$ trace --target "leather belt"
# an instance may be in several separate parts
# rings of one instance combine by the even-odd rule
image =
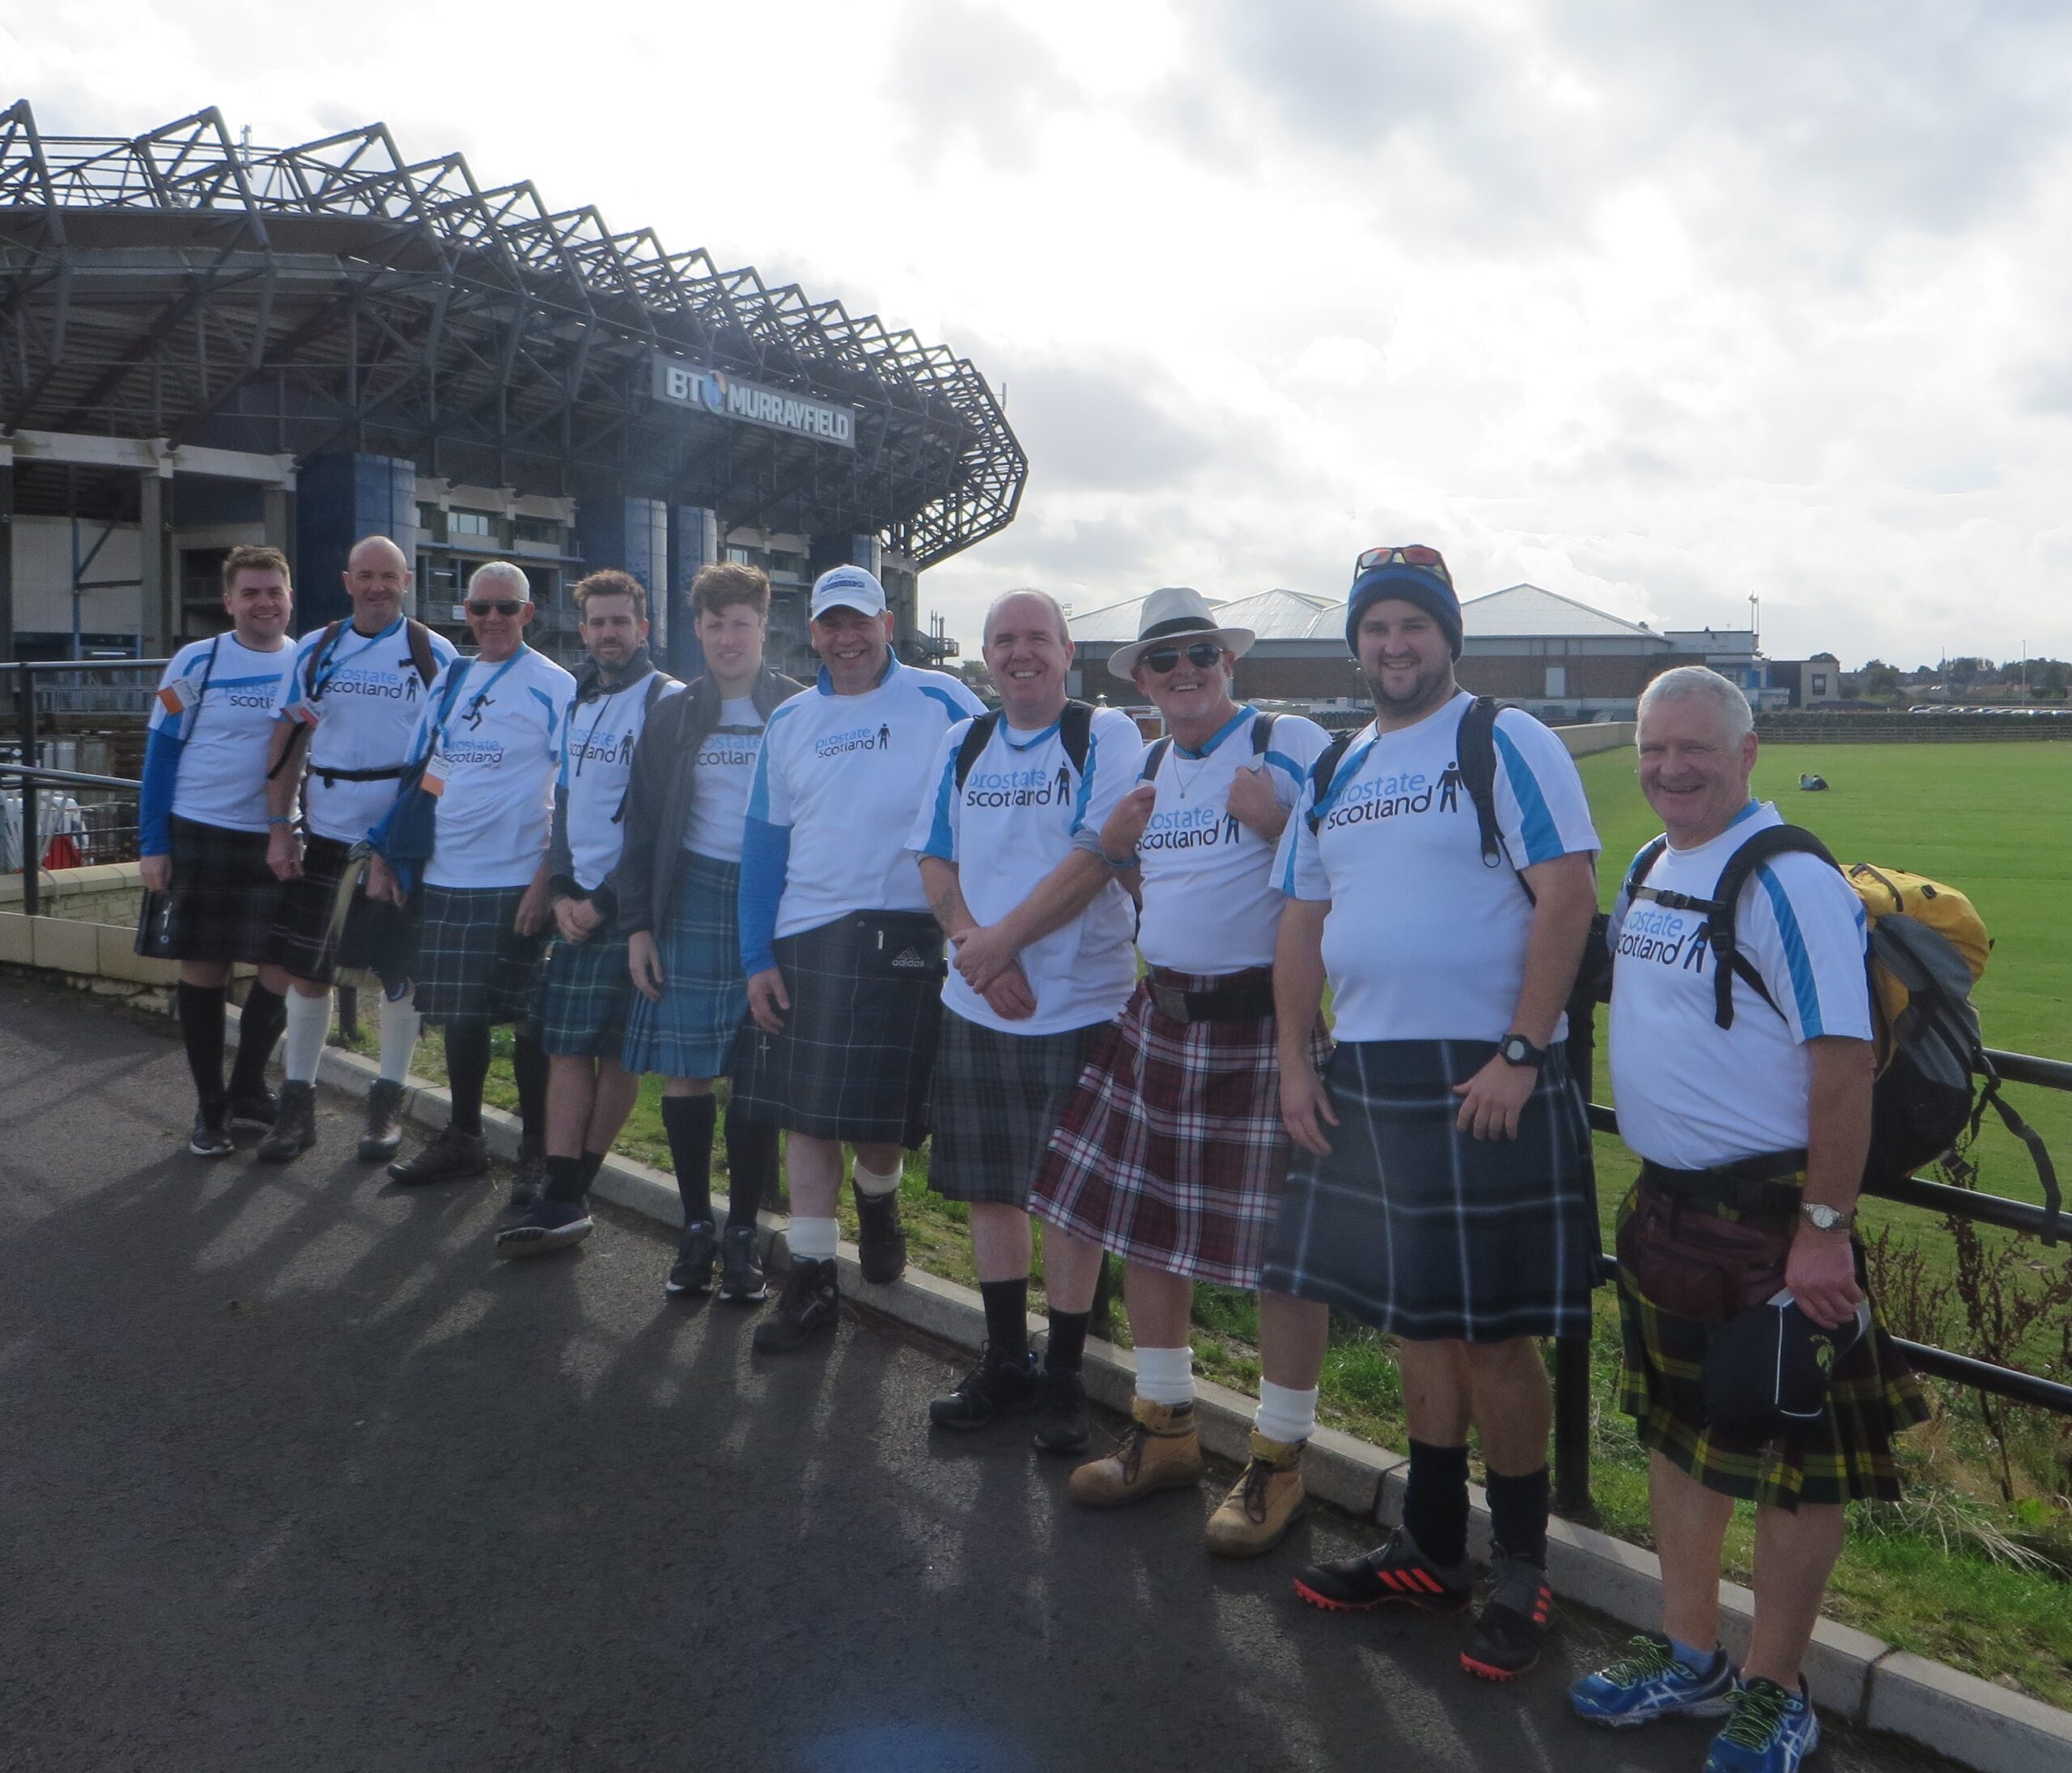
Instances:
[[[1798,1211],[1808,1155],[1803,1148],[1760,1155],[1726,1165],[1701,1170],[1678,1170],[1644,1160],[1639,1177],[1641,1183],[1672,1198],[1725,1207],[1741,1213],[1791,1215]]]
[[[1213,987],[1191,990],[1178,982],[1189,976],[1153,966],[1145,982],[1154,1006],[1163,1016],[1183,1022],[1256,1020],[1275,1013],[1272,968],[1253,969],[1220,977]]]

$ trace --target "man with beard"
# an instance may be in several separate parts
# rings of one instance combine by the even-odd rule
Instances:
[[[1537,1338],[1589,1331],[1599,1236],[1585,1105],[1564,1063],[1565,1011],[1595,907],[1595,838],[1580,778],[1561,741],[1529,715],[1478,702],[1455,683],[1462,616],[1448,570],[1434,549],[1378,548],[1361,556],[1348,603],[1347,638],[1375,702],[1374,721],[1322,758],[1281,844],[1278,879],[1289,897],[1276,958],[1283,1116],[1302,1154],[1290,1176],[1263,1269],[1261,1351],[1267,1383],[1314,1387],[1322,1368],[1332,1307],[1397,1337],[1411,1454],[1403,1525],[1378,1553],[1308,1569],[1295,1583],[1302,1598],[1330,1610],[1362,1610],[1398,1601],[1437,1614],[1469,1605],[1467,1430],[1480,1432],[1495,1544],[1495,1581],[1461,1657],[1466,1672],[1497,1681],[1522,1674],[1537,1661],[1552,1603],[1545,1577],[1552,1398]],[[1293,1030],[1318,1012],[1327,977],[1334,995],[1336,1046],[1323,1076]]]
[[[541,986],[540,1042],[549,1059],[545,1182],[535,1197],[516,1186],[508,1211],[515,1220],[497,1236],[495,1253],[507,1258],[541,1253],[580,1241],[592,1228],[584,1198],[638,1096],[639,1079],[621,1063],[631,988],[626,936],[618,926],[615,897],[607,881],[620,859],[635,752],[654,707],[682,686],[656,668],[648,652],[647,589],[632,575],[610,568],[587,575],[570,592],[580,612],[578,631],[589,656],[564,723],[549,859],[549,893],[558,937],[550,949]]]

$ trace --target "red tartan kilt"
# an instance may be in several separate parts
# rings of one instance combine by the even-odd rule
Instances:
[[[1129,1260],[1198,1280],[1255,1288],[1293,1150],[1280,1118],[1276,1018],[1186,1023],[1158,1012],[1142,983],[1119,1016],[1100,1033],[1032,1187],[1030,1211],[1047,1221]],[[1320,1025],[1314,1041],[1319,1065],[1328,1048]],[[1186,989],[1209,990],[1216,980],[1191,979]]]

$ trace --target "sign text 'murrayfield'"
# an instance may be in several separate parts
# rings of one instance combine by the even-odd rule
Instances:
[[[652,358],[652,397],[660,401],[760,425],[854,449],[856,414],[853,408],[762,386],[658,354]]]

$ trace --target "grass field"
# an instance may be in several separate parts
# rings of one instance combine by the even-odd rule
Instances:
[[[2065,917],[2072,864],[2072,744],[1780,746],[1764,753],[1755,786],[1791,820],[1817,831],[1843,861],[1876,861],[1928,874],[1970,893],[1996,940],[1995,958],[1977,992],[1989,1046],[2072,1059],[2072,932]],[[1908,1438],[1902,1452],[1917,1503],[1859,1519],[1828,1596],[1830,1616],[1989,1678],[2005,1678],[2051,1703],[2072,1707],[2072,1504],[2049,1492],[2072,1440],[2055,1450],[2051,1425],[2039,1419],[2024,1427],[2023,1499],[2009,1508],[1988,1481],[1983,1436],[1959,1394],[1947,1392],[1939,1419]],[[1594,1349],[1593,1490],[1604,1525],[1623,1538],[1648,1542],[1644,1460],[1611,1400],[1617,1351],[1616,1306],[1608,1292],[1598,1295]],[[1323,1388],[1326,1421],[1400,1451],[1406,1444],[1390,1341],[1346,1321],[1337,1324]],[[1640,794],[1629,753],[1586,758],[1581,766],[1606,852],[1600,876],[1607,902],[1628,858],[1658,828]],[[1248,1391],[1259,1380],[1257,1307],[1250,1296],[1204,1287],[1195,1309],[1197,1362],[1206,1375]],[[925,1151],[910,1159],[903,1194],[914,1262],[932,1272],[973,1282],[963,1210],[927,1192]],[[1992,1123],[1980,1145],[1983,1187],[2033,1201],[2040,1194],[2025,1152]],[[2024,1088],[2013,1097],[2072,1172],[2072,1097]],[[618,1149],[666,1170],[656,1079],[648,1079]],[[1934,1262],[1947,1262],[1948,1243],[1939,1219],[1872,1202],[1866,1224],[1899,1225]],[[1607,1223],[1635,1167],[1615,1139],[1599,1138],[1599,1190]],[[1729,1541],[1730,1574],[1748,1580],[1753,1533],[1744,1508]],[[2010,1542],[2056,1567],[2018,1567],[1984,1548]],[[443,1078],[443,1054],[429,1036],[415,1070]],[[1832,784],[1825,795],[1797,791],[1801,770],[1817,770]],[[491,1099],[513,1105],[506,1074],[491,1079]],[[1609,1099],[1601,1052],[1597,1098]]]

